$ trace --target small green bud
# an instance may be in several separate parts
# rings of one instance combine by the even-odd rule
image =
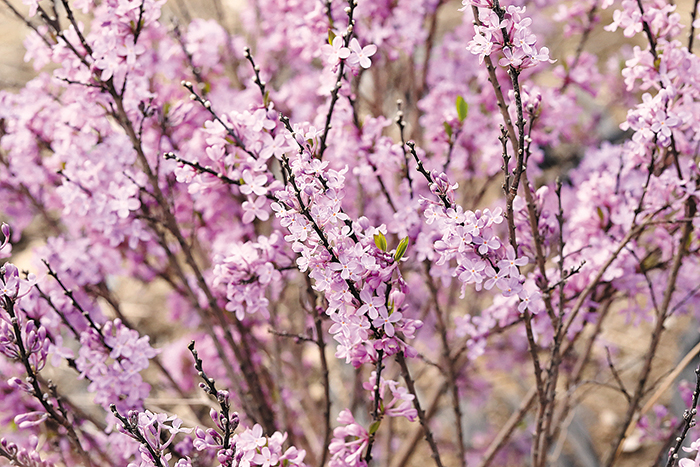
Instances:
[[[380,231],[379,233],[374,235],[374,241],[376,246],[382,251],[386,252],[387,248],[387,242],[385,237]]]
[[[458,116],[460,123],[463,123],[466,118],[468,114],[468,105],[464,99],[460,94],[456,99],[456,108]]]
[[[446,133],[451,140],[452,137],[452,127],[450,126],[448,122],[443,122],[443,125]]]
[[[402,239],[397,247],[394,257],[395,261],[399,262],[404,255],[408,247],[409,243],[409,239],[410,238],[406,237]]]

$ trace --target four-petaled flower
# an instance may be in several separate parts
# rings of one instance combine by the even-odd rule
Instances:
[[[253,201],[250,200],[250,197],[247,201],[243,202],[242,207],[244,211],[242,218],[242,222],[245,224],[251,223],[256,217],[263,221],[267,220],[269,217],[269,212],[262,208],[265,206],[266,198],[262,197],[258,197]]]
[[[348,58],[351,54],[351,50],[344,46],[344,40],[342,36],[336,35],[331,43],[327,44],[322,47],[322,51],[326,54],[326,60],[328,64],[333,65],[337,65],[340,61],[340,60]]]
[[[400,321],[402,317],[402,313],[397,311],[390,314],[389,315],[386,309],[385,309],[379,311],[379,315],[372,323],[375,327],[379,328],[383,327],[385,334],[389,337],[394,337],[395,331],[393,323]]]
[[[255,176],[251,170],[245,170],[242,175],[243,183],[240,187],[240,192],[246,195],[253,193],[259,196],[264,196],[267,192],[267,187],[264,186],[267,182],[267,176],[263,174]]]
[[[359,64],[363,68],[368,69],[371,65],[371,61],[369,57],[373,56],[377,50],[377,46],[373,44],[370,44],[362,48],[356,38],[352,38],[349,45],[352,52],[347,61],[352,65]]]
[[[270,467],[278,464],[278,456],[270,451],[268,447],[263,447],[260,452],[254,456],[253,461],[254,462],[263,467]]]
[[[515,250],[509,244],[506,250],[507,257],[499,262],[498,266],[502,273],[516,278],[519,276],[519,272],[518,267],[528,264],[528,258],[524,257],[516,258]]]

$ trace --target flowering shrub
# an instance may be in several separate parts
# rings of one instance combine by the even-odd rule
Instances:
[[[29,26],[26,57],[40,73],[18,93],[0,92],[0,188],[2,228],[0,287],[1,457],[14,465],[244,466],[398,466],[428,455],[436,465],[555,465],[572,448],[567,428],[593,382],[619,401],[619,417],[596,454],[609,466],[619,462],[633,432],[642,429],[666,465],[698,465],[684,455],[700,447],[700,434],[692,431],[700,389],[686,390],[687,412],[675,415],[658,399],[688,360],[658,384],[660,340],[678,315],[697,315],[699,308],[698,142],[700,138],[700,61],[693,51],[696,7],[688,24],[666,0],[505,1],[463,0],[462,6],[441,0],[361,1],[255,0],[232,21],[194,19],[179,2],[180,20],[159,0],[22,0],[28,12],[5,0],[3,5]],[[604,334],[620,317],[644,335],[645,351],[635,368],[622,369],[613,345]],[[637,45],[615,51],[606,67],[586,47],[598,23],[612,36],[619,29]],[[124,309],[128,288],[155,294],[157,301],[140,320]],[[495,407],[505,390],[493,375],[505,375],[525,389],[514,407]],[[606,134],[604,101],[628,109],[617,136]],[[21,271],[14,256],[26,249],[29,236],[34,264]],[[556,47],[561,33],[577,44],[571,55]],[[565,156],[575,162],[566,170],[555,161]]]

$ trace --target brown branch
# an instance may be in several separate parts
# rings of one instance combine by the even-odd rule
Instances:
[[[325,353],[326,344],[323,338],[323,328],[320,313],[317,312],[314,317],[314,321],[316,329],[317,338],[316,343],[319,349],[319,355],[321,362],[321,366],[324,390],[324,403],[323,407],[324,425],[324,438],[319,467],[324,467],[328,453],[328,449],[332,434],[332,429],[330,417],[331,405],[329,369]]]
[[[390,467],[402,467],[406,466],[413,455],[423,433],[423,426],[417,426],[410,435],[405,436],[406,441],[400,452],[391,460]],[[426,421],[431,420],[435,415],[439,406],[439,402],[441,398],[447,391],[449,386],[447,381],[444,381],[435,391],[429,401],[431,401],[425,414]]]
[[[413,380],[410,375],[404,353],[401,351],[395,357],[401,368],[401,372],[410,394],[414,395],[413,404],[417,412],[424,435],[430,447],[432,453],[431,455],[437,467],[443,467],[440,457],[438,449],[429,426],[428,421],[422,408],[419,399]]]
[[[440,336],[442,348],[442,355],[447,375],[447,379],[452,398],[452,408],[454,413],[459,457],[461,467],[466,467],[466,454],[464,436],[462,424],[463,415],[461,409],[459,391],[457,384],[457,373],[455,367],[455,361],[450,354],[450,348],[447,336],[447,329],[440,304],[438,298],[438,289],[430,273],[430,261],[425,260],[424,265],[425,277],[435,309],[436,323]]]
[[[683,257],[687,252],[690,236],[693,230],[692,220],[684,223],[678,246],[667,282],[663,299],[657,315],[656,325],[652,335],[650,344],[644,360],[644,365],[638,379],[637,385],[628,408],[623,425],[623,429],[612,445],[612,451],[606,463],[610,467],[616,462],[622,452],[622,443],[635,427],[638,416],[637,410],[643,396],[647,380],[651,371],[652,362],[657,350],[668,314],[670,304],[676,284]],[[692,219],[695,215],[697,207],[694,198],[688,198],[685,204],[685,218]]]
[[[695,33],[695,29],[693,24],[695,21],[697,14],[699,0],[695,0],[693,4],[693,8],[691,14],[690,24],[690,28],[688,40],[688,45],[687,47],[689,52],[692,53],[694,39]]]

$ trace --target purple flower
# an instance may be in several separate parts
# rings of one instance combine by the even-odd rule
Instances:
[[[395,311],[390,314],[385,310],[380,310],[379,315],[372,323],[375,327],[379,328],[383,327],[385,334],[389,337],[393,337],[395,332],[394,323],[400,321],[403,316],[401,312]]]
[[[278,464],[278,456],[270,451],[268,447],[262,447],[259,454],[256,454],[253,459],[253,463],[254,462],[263,467],[270,467]]]
[[[518,267],[528,264],[528,257],[523,257],[517,258],[514,250],[512,246],[508,245],[506,249],[506,258],[502,260],[497,264],[502,273],[517,278],[519,275]]]
[[[331,44],[327,44],[322,47],[322,51],[326,56],[326,60],[328,64],[333,65],[337,65],[340,60],[348,58],[351,54],[351,50],[343,46],[344,40],[340,35],[336,35],[333,40]]]
[[[262,138],[263,142],[263,146],[259,153],[260,158],[266,160],[273,156],[278,159],[281,159],[283,155],[291,149],[291,148],[287,141],[286,137],[281,134],[276,135],[273,140],[271,135],[267,133],[263,133]]]
[[[345,280],[357,280],[358,278],[355,270],[361,269],[361,264],[356,260],[345,255],[341,255],[339,263],[331,263],[329,266],[331,270],[335,271],[340,272],[340,277]]]
[[[656,133],[659,133],[665,137],[670,138],[672,134],[672,130],[671,129],[677,126],[681,123],[680,119],[672,114],[668,114],[663,110],[657,110],[654,117],[654,121],[651,126],[651,130]]]
[[[361,307],[355,312],[359,315],[368,314],[370,319],[376,319],[379,314],[386,313],[385,299],[381,297],[384,295],[381,291],[378,291],[380,296],[373,295],[373,290],[367,284],[360,293],[360,297],[363,301]]]
[[[4,223],[2,223],[1,228],[2,233],[4,237],[2,244],[0,244],[0,250],[3,250],[8,244],[10,240],[10,228],[8,224]]]
[[[489,265],[490,266],[486,266],[485,271],[486,275],[490,278],[484,282],[484,289],[488,290],[492,289],[495,284],[501,289],[507,286],[506,277],[507,276],[500,271],[497,271]]]
[[[366,465],[361,457],[369,441],[369,433],[360,425],[356,422],[349,409],[345,409],[338,415],[337,422],[342,425],[334,429],[333,434],[333,438],[329,446],[329,451],[331,455],[331,465],[359,466]],[[336,462],[343,462],[341,464]]]
[[[520,48],[503,47],[503,51],[504,57],[499,60],[499,65],[504,66],[511,66],[517,68],[521,66],[526,56],[525,52]]]
[[[110,208],[117,213],[119,218],[124,219],[128,217],[131,211],[134,211],[140,208],[141,204],[138,198],[134,197],[138,191],[137,187],[133,185],[126,187],[119,187],[116,183],[112,182],[110,186],[110,191],[114,199],[110,203]]]
[[[534,311],[532,307],[533,303],[540,299],[540,295],[539,292],[534,292],[530,294],[523,289],[519,294],[519,297],[521,301],[518,307],[518,312],[522,313],[526,310]]]
[[[14,423],[21,429],[25,429],[39,425],[43,423],[49,416],[49,414],[45,412],[34,411],[31,412],[20,414],[14,417]]]
[[[500,281],[502,282],[497,282],[497,286],[501,289],[503,297],[510,297],[518,293],[522,290],[522,286],[519,281],[518,277],[509,277],[506,282]]]
[[[483,281],[484,277],[481,272],[485,269],[486,265],[484,261],[477,259],[472,260],[470,259],[464,259],[461,265],[457,269],[459,280],[465,283],[480,283]]]
[[[373,56],[377,50],[377,46],[373,44],[370,44],[362,48],[356,38],[352,38],[349,45],[352,52],[347,61],[352,65],[359,64],[363,68],[368,69],[371,65],[371,61],[369,57]]]
[[[242,209],[245,211],[242,217],[242,221],[245,225],[251,223],[256,217],[261,220],[265,221],[269,219],[269,213],[263,208],[266,202],[266,198],[262,197],[258,197],[253,201],[251,201],[250,198],[242,204]]]
[[[263,174],[258,175],[254,175],[250,170],[245,170],[242,175],[243,183],[240,187],[240,192],[246,195],[253,193],[259,196],[264,196],[267,192],[267,188],[264,186],[267,182],[267,176]]]

